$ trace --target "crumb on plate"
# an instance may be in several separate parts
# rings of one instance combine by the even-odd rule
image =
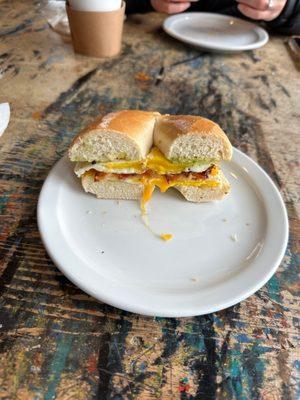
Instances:
[[[235,242],[239,241],[238,240],[237,234],[234,234],[230,236],[231,240]]]

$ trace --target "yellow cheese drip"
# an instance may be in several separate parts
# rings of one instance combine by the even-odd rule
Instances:
[[[176,186],[212,187],[217,187],[220,183],[214,180],[208,179],[191,180],[187,179],[176,179],[168,181],[165,176],[167,174],[179,174],[194,163],[174,163],[167,159],[159,149],[155,147],[153,147],[145,160],[137,161],[123,161],[102,163],[112,174],[115,170],[118,171],[124,169],[134,169],[136,173],[141,174],[147,170],[151,170],[157,174],[155,177],[137,176],[133,178],[129,178],[128,181],[131,182],[142,183],[144,186],[143,194],[141,200],[141,206],[142,214],[146,215],[146,204],[151,198],[156,185],[159,188],[161,192],[165,192],[170,188]],[[211,170],[211,176],[216,176],[218,173],[218,167],[214,166]]]
[[[191,180],[175,180],[168,182],[164,175],[158,177],[152,178],[145,177],[139,178],[133,178],[132,181],[144,184],[144,189],[143,194],[141,200],[141,209],[143,214],[146,214],[146,203],[149,202],[152,196],[155,186],[159,188],[161,192],[166,192],[170,188],[176,186],[183,186],[206,187],[215,187],[219,186],[219,182],[209,179],[195,181]]]
[[[162,240],[167,241],[171,240],[173,237],[173,236],[174,235],[170,234],[164,233],[166,234],[161,234],[160,237]]]

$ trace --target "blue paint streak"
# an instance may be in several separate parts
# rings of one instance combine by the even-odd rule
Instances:
[[[283,317],[282,313],[275,313],[274,316],[276,319],[280,319],[280,321]]]
[[[240,373],[239,367],[239,363],[238,360],[234,359],[232,359],[231,363],[230,376],[233,378],[235,378],[239,377]]]
[[[41,66],[42,67],[49,67],[54,64],[56,63],[64,60],[64,56],[62,55],[53,55],[49,57]]]
[[[53,400],[55,397],[56,389],[61,377],[61,374],[64,369],[67,357],[70,351],[73,339],[71,335],[63,336],[60,333],[59,337],[59,341],[53,358],[49,368],[50,373],[48,387],[43,400]]]
[[[300,377],[295,377],[294,375],[294,379],[295,379],[297,383],[295,397],[296,399],[300,399]],[[300,372],[300,360],[295,360],[293,364],[293,366],[296,370]]]
[[[233,351],[231,355],[230,365],[228,373],[228,378],[230,378],[231,379],[227,380],[228,389],[230,389],[229,398],[234,398],[240,400],[248,400],[246,395],[243,394],[244,389],[242,379],[243,378],[242,367],[240,364],[239,358],[240,354],[240,350],[236,350],[238,351]]]
[[[141,371],[145,371],[147,367],[148,366],[146,362],[142,362],[140,365],[140,369]]]
[[[298,370],[300,371],[300,360],[296,360],[294,363],[294,367]]]
[[[24,22],[14,27],[6,29],[2,31],[0,31],[0,37],[3,36],[10,36],[15,35],[26,29],[32,24],[32,20],[30,19],[26,19]]]
[[[244,359],[243,363],[245,367],[245,376],[247,383],[247,389],[250,395],[254,396],[253,390],[257,391],[261,386],[264,381],[264,376],[265,366],[263,361],[260,357],[261,353],[264,348],[255,344],[254,344],[249,352],[247,354],[244,350],[243,355]]]
[[[252,338],[251,338],[244,333],[239,334],[237,335],[237,339],[239,343],[252,343]]]
[[[266,286],[267,286],[268,292],[269,297],[275,301],[281,304],[280,288],[279,281],[276,275],[274,275],[269,281]]]

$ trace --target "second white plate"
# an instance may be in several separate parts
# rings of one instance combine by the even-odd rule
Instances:
[[[195,12],[191,12],[174,15],[169,17],[164,21],[163,28],[170,36],[189,44],[200,48],[206,50],[228,52],[237,52],[245,50],[250,50],[258,48],[266,44],[269,38],[268,33],[260,27],[250,22],[229,16],[211,13]]]
[[[223,164],[223,169],[232,186],[232,192],[222,201],[202,204],[188,203],[175,189],[162,194],[157,191],[148,206],[150,226],[158,233],[173,233],[174,239],[169,242],[164,242],[148,230],[141,220],[138,201],[99,200],[84,192],[73,171],[73,167],[66,157],[60,160],[51,171],[41,191],[38,206],[38,225],[45,247],[56,265],[75,284],[96,298],[119,308],[145,315],[175,317],[199,315],[223,309],[239,302],[252,294],[268,281],[280,264],[286,248],[288,235],[288,223],[285,207],[280,195],[272,181],[258,165],[243,153],[235,149],[232,162]]]

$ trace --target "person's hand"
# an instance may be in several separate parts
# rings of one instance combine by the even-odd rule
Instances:
[[[185,0],[151,0],[151,4],[154,9],[159,12],[170,14],[172,14],[179,13],[184,11],[190,7],[191,3]]]
[[[237,0],[238,4],[238,8],[242,14],[252,19],[259,20],[270,21],[278,17],[282,11],[287,1],[288,0]]]

